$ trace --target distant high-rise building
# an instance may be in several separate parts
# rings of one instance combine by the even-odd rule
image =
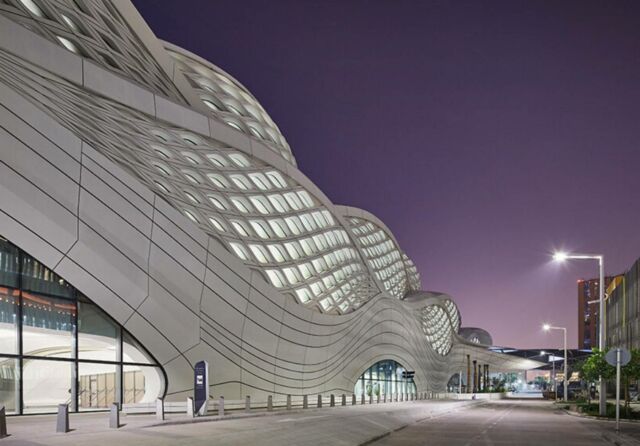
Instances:
[[[599,279],[582,280],[581,278],[578,282],[578,347],[581,349],[590,349],[599,347],[598,325],[599,321],[599,303],[597,302],[599,298]],[[612,277],[605,277],[605,289],[610,284]]]

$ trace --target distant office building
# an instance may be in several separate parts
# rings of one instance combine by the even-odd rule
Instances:
[[[597,301],[599,298],[599,279],[582,280],[578,280],[578,347],[581,349],[590,349],[599,347],[598,325],[599,321],[599,304]],[[613,277],[605,277],[605,287],[608,287]]]
[[[607,287],[607,297],[605,310],[606,330],[605,345],[608,347],[616,347],[620,346],[628,348],[640,348],[640,333],[639,329],[640,321],[639,304],[640,304],[638,284],[638,279],[640,267],[640,258],[622,275],[616,276]]]

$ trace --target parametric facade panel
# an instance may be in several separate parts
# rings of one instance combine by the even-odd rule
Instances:
[[[282,133],[253,95],[223,70],[173,45],[157,41],[129,2],[33,0],[11,0],[0,7],[0,235],[66,280],[135,338],[163,369],[166,379],[162,393],[170,400],[182,400],[192,393],[193,364],[204,359],[210,363],[211,394],[233,399],[251,396],[352,393],[358,377],[377,362],[391,360],[414,372],[417,392],[443,392],[451,375],[463,369],[469,355],[499,369],[519,369],[536,365],[493,353],[458,336],[461,316],[449,295],[422,292],[419,274],[386,226],[365,210],[335,205],[296,167],[294,156]]]

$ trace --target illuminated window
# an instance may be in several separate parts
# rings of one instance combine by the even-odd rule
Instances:
[[[221,232],[226,232],[225,228],[221,222],[217,219],[213,217],[209,217],[209,220],[212,225],[216,229]]]
[[[215,174],[208,174],[207,176],[212,183],[218,188],[222,189],[226,189],[228,186],[227,180],[221,175]]]
[[[56,36],[56,37],[62,44],[66,49],[73,52],[77,54],[81,53],[75,43],[64,37],[60,36]]]
[[[211,154],[207,155],[207,157],[210,161],[210,162],[218,167],[227,167],[228,165],[227,161],[226,160],[223,156],[216,154]]]
[[[229,154],[229,157],[237,166],[242,167],[250,167],[250,163],[246,157],[238,153],[231,153],[233,154]]]
[[[280,288],[284,287],[285,285],[284,279],[279,271],[275,270],[266,270],[266,272],[271,282],[275,287]]]
[[[242,175],[237,174],[235,175],[230,175],[230,177],[233,182],[239,189],[244,190],[251,189],[252,187],[247,178]]]
[[[234,220],[232,220],[231,223],[233,227],[239,235],[243,236],[244,237],[249,237],[249,233],[248,233],[247,229],[242,222]]]
[[[239,198],[235,197],[237,198],[231,198],[231,200],[234,205],[238,210],[239,211],[243,213],[249,213],[249,209],[248,205],[243,199]]]
[[[230,244],[235,254],[241,259],[247,261],[249,256],[245,248],[245,247],[240,244],[232,242]]]
[[[285,180],[279,172],[275,171],[269,171],[271,172],[266,172],[266,176],[268,177],[275,187],[280,188],[286,188],[287,184]]]
[[[221,210],[227,210],[227,207],[222,199],[219,198],[212,195],[208,195],[208,197],[212,204],[217,208]]]
[[[264,247],[260,245],[251,244],[249,247],[251,251],[257,260],[261,263],[268,263],[269,261],[268,253]]]
[[[271,189],[271,185],[267,179],[263,174],[259,173],[250,173],[249,176],[253,182],[258,188],[262,190],[266,190]]]
[[[270,238],[270,236],[266,228],[266,223],[261,221],[259,221],[251,220],[250,223],[252,227],[256,233],[261,238],[266,239]]]
[[[274,259],[278,262],[283,262],[286,260],[284,252],[282,247],[283,246],[274,244],[272,245],[268,245],[268,248],[270,252]]]
[[[285,213],[289,211],[289,207],[284,198],[280,195],[275,194],[273,195],[269,195],[268,198],[271,203],[276,210],[281,213]]]
[[[198,223],[200,222],[198,220],[193,213],[188,210],[184,210],[184,212],[188,218],[190,218],[193,222]]]
[[[250,199],[252,203],[258,211],[262,214],[270,214],[271,212],[268,202],[268,200],[261,196],[251,196]]]

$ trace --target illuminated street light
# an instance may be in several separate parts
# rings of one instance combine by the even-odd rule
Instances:
[[[603,255],[585,254],[571,254],[559,251],[553,254],[554,261],[563,262],[569,259],[573,259],[582,260],[586,259],[591,260],[598,260],[599,268],[599,328],[599,347],[601,351],[605,351],[604,328],[604,260]],[[600,393],[599,398],[599,413],[602,417],[606,415],[606,391],[605,382],[600,375],[599,380],[599,389]]]
[[[543,331],[558,330],[563,330],[564,346],[564,402],[568,401],[568,387],[569,381],[567,365],[567,333],[566,328],[562,327],[555,327],[548,324],[543,324]]]

